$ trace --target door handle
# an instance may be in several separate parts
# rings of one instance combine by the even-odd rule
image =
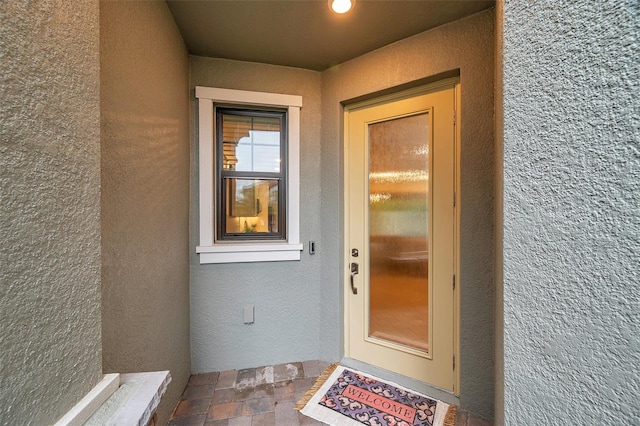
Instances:
[[[359,267],[358,263],[352,262],[350,268],[350,279],[351,289],[354,295],[357,295],[357,289],[354,284],[354,276],[358,274],[359,272]]]

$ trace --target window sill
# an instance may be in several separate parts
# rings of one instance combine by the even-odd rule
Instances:
[[[221,263],[256,262],[275,261],[287,261],[300,260],[300,253],[303,249],[303,244],[297,244],[277,243],[275,244],[221,244],[213,246],[200,246],[196,247],[196,252],[200,254],[200,264]]]

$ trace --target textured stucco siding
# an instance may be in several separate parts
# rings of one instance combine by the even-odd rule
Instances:
[[[322,227],[325,252],[322,271],[323,289],[320,302],[322,307],[321,341],[322,358],[329,359],[343,353],[342,334],[343,322],[341,281],[344,267],[342,222],[343,218],[342,185],[343,151],[341,102],[398,86],[459,70],[461,94],[460,204],[460,274],[458,278],[460,295],[460,358],[457,363],[461,371],[460,403],[462,408],[488,421],[493,418],[493,314],[494,310],[493,263],[493,117],[494,11],[488,10],[395,43],[323,72],[322,183]]]
[[[52,424],[65,414],[101,379],[100,308],[100,235],[99,48],[98,3],[42,0],[37,2],[9,1],[0,3],[0,364],[0,423],[9,425]]]
[[[496,4],[495,17],[495,33],[494,42],[495,48],[494,85],[495,90],[494,101],[495,108],[494,179],[494,283],[495,288],[494,305],[495,309],[494,316],[494,352],[495,356],[494,369],[494,425],[504,425],[504,333],[503,272],[503,237],[504,183],[503,129],[504,125],[503,114],[503,62],[502,58],[503,44],[504,2],[499,0]]]
[[[215,371],[314,359],[318,359],[321,308],[319,303],[322,286],[338,284],[321,283],[321,262],[326,253],[320,229],[320,97],[320,72],[269,65],[191,56],[191,87],[204,86],[298,95],[302,95],[300,153],[300,241],[305,244],[300,261],[243,263],[231,264],[200,264],[195,249],[199,239],[198,216],[198,192],[193,189],[191,204],[191,336],[193,373]],[[196,99],[192,98],[191,106],[192,134],[192,188],[198,188],[198,144]],[[243,306],[255,305],[255,324],[243,325]],[[316,254],[310,256],[305,245],[310,240],[316,240]]]
[[[640,15],[637,1],[616,1],[506,2],[504,9],[504,365],[505,424],[640,424],[640,348],[638,337],[640,326],[640,117],[639,109],[640,43]]]
[[[100,3],[102,174],[102,284],[103,364],[105,372],[130,372],[170,370],[173,379],[158,409],[160,423],[165,422],[175,407],[190,375],[188,227],[189,215],[189,119],[188,56],[185,46],[165,2],[124,2],[104,1]]]

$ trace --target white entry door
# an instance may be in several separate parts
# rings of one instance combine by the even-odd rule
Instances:
[[[345,116],[345,264],[346,348],[347,356],[421,381],[446,390],[455,391],[456,305],[454,276],[456,264],[455,180],[456,176],[455,111],[457,86],[454,82],[426,92],[385,99],[346,109]]]

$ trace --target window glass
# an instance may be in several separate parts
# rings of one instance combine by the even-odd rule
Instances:
[[[280,172],[281,152],[281,128],[280,117],[260,117],[223,114],[224,161],[226,169],[239,171],[274,172]]]
[[[224,185],[229,196],[229,201],[226,208],[226,234],[245,234],[249,236],[268,235],[278,234],[279,230],[278,204],[280,179],[251,179],[253,180],[230,178],[224,178]]]
[[[219,171],[217,181],[219,198],[217,203],[218,207],[218,230],[217,235],[219,240],[265,240],[273,239],[280,240],[285,238],[284,214],[286,202],[285,193],[286,136],[285,125],[286,113],[282,111],[249,110],[225,108],[218,108],[216,113],[218,132]]]

